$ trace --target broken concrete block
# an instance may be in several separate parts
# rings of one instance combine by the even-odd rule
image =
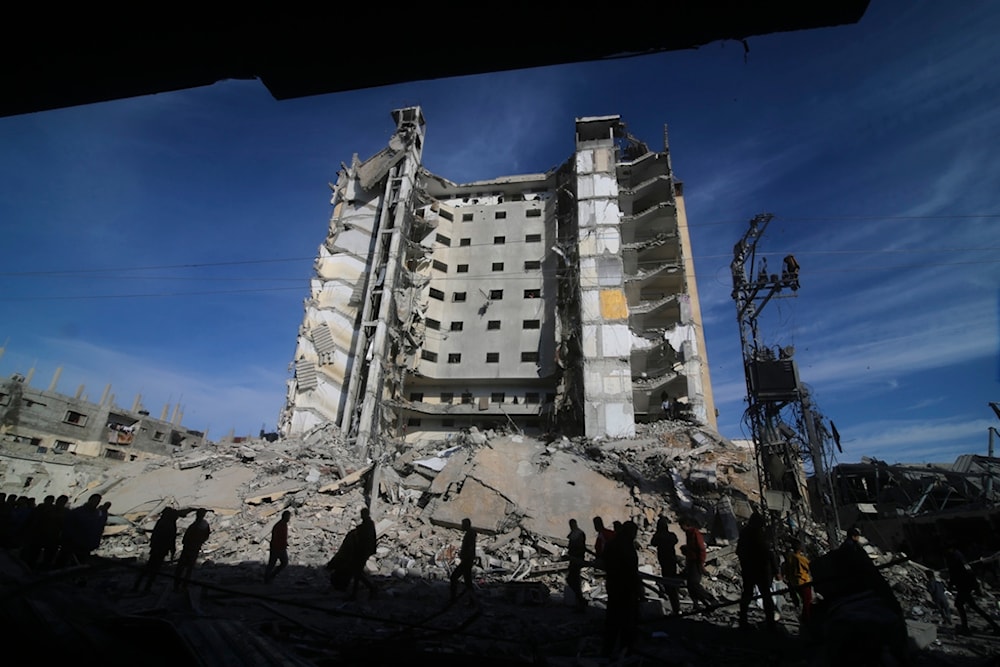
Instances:
[[[926,648],[937,640],[937,626],[931,623],[908,619],[907,618],[906,623],[908,636],[911,643],[917,650],[922,650]]]
[[[357,483],[369,472],[373,469],[374,465],[368,465],[360,469],[335,482],[324,486],[318,490],[322,493],[336,493],[342,489]]]

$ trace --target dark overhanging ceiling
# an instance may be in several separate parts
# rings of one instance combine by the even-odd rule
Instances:
[[[870,0],[816,0],[789,3],[781,0],[675,0],[657,3],[598,4],[509,2],[468,5],[453,3],[390,6],[386,3],[347,3],[317,14],[284,6],[267,10],[250,9],[222,14],[219,9],[197,11],[155,5],[113,10],[91,7],[30,9],[18,20],[9,19],[4,41],[0,117],[207,85],[228,79],[260,79],[277,100],[413,81],[693,48],[721,40],[740,40],[760,35],[857,23],[866,10]]]

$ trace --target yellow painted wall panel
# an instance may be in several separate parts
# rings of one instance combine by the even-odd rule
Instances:
[[[608,320],[627,319],[628,315],[628,310],[627,303],[624,291],[620,289],[608,289],[601,291],[600,295],[601,313],[603,319]]]

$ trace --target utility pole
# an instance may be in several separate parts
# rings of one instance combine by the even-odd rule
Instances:
[[[757,258],[757,245],[774,215],[764,212],[751,220],[747,231],[735,246],[731,268],[733,283],[732,297],[736,306],[747,389],[747,410],[745,414],[752,436],[764,508],[804,513],[808,498],[798,483],[804,448],[811,461],[827,534],[831,546],[840,541],[836,513],[832,507],[834,495],[824,461],[824,445],[822,433],[817,423],[822,419],[810,398],[808,390],[800,384],[792,346],[776,349],[761,344],[758,323],[760,314],[774,296],[786,289],[796,292],[799,287],[799,265],[792,254],[783,258],[781,273],[769,273],[765,257]],[[795,409],[800,416],[802,435],[783,420],[780,412],[788,407]],[[769,496],[772,502],[781,506],[770,507]]]

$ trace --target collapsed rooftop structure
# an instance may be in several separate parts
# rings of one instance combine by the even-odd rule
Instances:
[[[363,452],[377,434],[409,439],[440,438],[469,428],[511,424],[527,434],[551,431],[613,437],[632,437],[636,422],[665,416],[660,405],[668,398],[693,422],[715,428],[716,420],[682,188],[672,169],[665,131],[663,149],[656,152],[630,134],[619,115],[576,119],[576,150],[564,164],[548,172],[457,184],[427,171],[421,163],[426,124],[419,106],[392,112],[397,127],[386,148],[370,158],[343,166],[331,197],[334,210],[325,242],[321,245],[295,353],[294,371],[278,426],[284,436],[298,435],[326,422],[336,423]]]
[[[886,550],[902,551],[927,562],[939,564],[945,545],[958,544],[968,556],[975,558],[1000,551],[1000,513],[997,509],[1000,493],[997,477],[1000,472],[1000,458],[970,454],[960,455],[953,463],[892,464],[865,457],[860,463],[840,464],[832,470],[835,506],[842,526],[860,525],[871,542]]]

